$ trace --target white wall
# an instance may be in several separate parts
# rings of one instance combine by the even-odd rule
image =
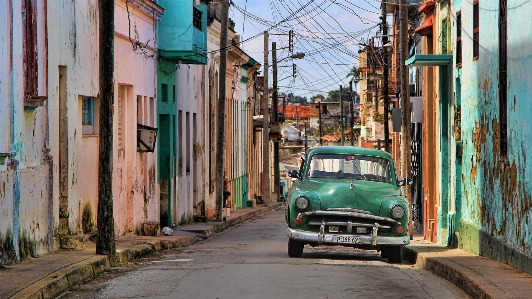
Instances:
[[[146,221],[159,221],[158,187],[155,183],[156,179],[156,153],[137,153],[137,123],[151,126],[155,126],[156,113],[156,65],[154,44],[156,40],[156,30],[153,17],[129,2],[126,7],[126,1],[115,1],[115,96],[113,125],[114,129],[113,180],[114,211],[116,234],[137,233],[141,231],[142,223]],[[134,49],[131,39],[134,42],[138,41],[148,46]]]
[[[201,202],[205,202],[205,197],[206,175],[204,166],[205,144],[205,139],[204,134],[207,121],[205,115],[206,95],[205,82],[206,66],[202,65],[181,65],[177,71],[177,78],[176,91],[177,97],[176,102],[177,111],[176,115],[177,127],[177,149],[176,190],[176,205],[177,209],[176,213],[178,224],[193,217],[195,207]]]

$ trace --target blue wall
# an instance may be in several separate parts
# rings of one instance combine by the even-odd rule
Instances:
[[[531,94],[532,86],[529,82],[528,73],[532,66],[532,21],[528,16],[532,11],[532,2],[508,0],[508,88],[507,92],[508,138],[508,157],[502,160],[499,154],[499,91],[498,87],[499,51],[498,39],[499,29],[499,1],[480,1],[480,53],[478,61],[473,59],[472,48],[473,10],[472,1],[455,1],[454,5],[453,20],[456,20],[456,12],[461,9],[462,21],[463,64],[460,69],[455,69],[454,73],[461,100],[461,135],[463,147],[462,170],[462,192],[460,232],[459,246],[470,251],[516,266],[532,274],[529,257],[532,253],[532,211],[532,165],[527,162],[527,157],[532,155],[532,147],[528,144],[532,137],[529,114],[532,110]],[[453,41],[457,36],[453,32]]]

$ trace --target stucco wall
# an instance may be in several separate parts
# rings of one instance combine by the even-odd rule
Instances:
[[[14,152],[16,156],[3,160],[4,164],[0,166],[0,242],[4,245],[0,251],[0,263],[8,263],[30,256],[43,254],[54,246],[51,237],[52,225],[48,208],[51,200],[46,187],[49,182],[48,164],[44,159],[43,149],[46,145],[46,106],[33,109],[24,109],[25,96],[23,75],[24,71],[23,32],[22,5],[21,1],[3,1],[0,5],[0,38],[4,46],[0,52],[0,119],[0,152],[5,153]],[[44,1],[35,1],[36,36],[34,41],[38,59],[37,76],[37,94],[32,95],[47,96],[46,71],[45,21],[46,17]]]
[[[178,145],[177,172],[177,187],[176,191],[177,197],[177,219],[178,223],[191,220],[195,209],[200,213],[198,205],[204,201],[205,182],[206,178],[203,161],[204,149],[204,130],[206,123],[204,113],[204,105],[206,105],[206,94],[204,81],[206,73],[206,66],[200,65],[181,65],[177,71],[177,82],[176,87],[177,101],[177,141]]]
[[[128,2],[116,0],[115,13],[115,94],[113,126],[114,126],[113,186],[115,229],[116,234],[120,235],[128,233],[140,233],[144,221],[159,221],[158,214],[158,189],[155,183],[155,157],[156,153],[146,153],[142,154],[137,152],[137,123],[156,127],[156,69],[155,48],[156,38],[155,19],[145,11]]]
[[[210,126],[205,126],[204,130],[205,150],[204,160],[205,170],[205,193],[206,191],[205,213],[208,218],[213,218],[215,215],[216,204],[215,187],[216,173],[215,168],[216,146],[216,129],[215,125],[216,121],[215,116],[218,93],[219,51],[215,51],[220,48],[220,36],[221,26],[219,21],[214,19],[208,27],[207,43],[208,51],[212,54],[208,55],[208,68],[207,79],[205,83],[208,87],[206,90],[206,98],[208,100],[204,108],[205,114],[205,121]]]
[[[74,234],[78,233],[81,221],[80,200],[91,203],[95,212],[97,199],[91,196],[87,197],[86,190],[97,190],[97,180],[93,180],[94,174],[90,167],[85,173],[85,167],[78,162],[82,160],[90,164],[97,163],[98,153],[94,147],[85,147],[83,142],[80,103],[82,96],[91,97],[97,97],[99,85],[98,73],[98,25],[97,14],[98,6],[96,0],[64,3],[48,2],[48,41],[50,49],[48,61],[49,107],[50,143],[51,153],[54,158],[54,206],[53,211],[54,227],[58,227],[59,211],[59,187],[61,183],[60,172],[60,126],[67,128],[67,160],[64,180],[68,194],[68,232]],[[66,118],[60,118],[60,67],[64,68],[65,72],[66,104]]]
[[[461,246],[471,251],[519,266],[530,272],[529,257],[532,253],[531,210],[532,182],[530,178],[532,166],[526,161],[532,150],[528,143],[532,134],[529,129],[530,94],[532,88],[526,75],[532,64],[530,36],[532,21],[525,16],[532,10],[532,3],[508,0],[508,130],[508,159],[501,159],[499,152],[499,139],[498,52],[498,21],[498,1],[480,1],[480,56],[478,61],[473,61],[471,36],[472,22],[472,6],[462,1],[455,2],[455,12],[461,9],[462,13],[463,39],[463,59],[462,68],[454,73],[461,85],[461,129],[463,144],[463,173],[461,179],[463,188],[462,219],[460,228]],[[519,9],[511,9],[518,4]]]

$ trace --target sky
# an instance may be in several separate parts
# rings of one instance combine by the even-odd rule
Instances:
[[[235,32],[240,35],[243,42],[240,46],[248,55],[263,65],[264,57],[264,37],[262,33],[268,29],[269,35],[269,50],[271,51],[271,41],[277,43],[277,57],[278,61],[291,55],[288,49],[288,30],[294,30],[294,46],[293,53],[302,52],[307,55],[302,59],[285,59],[278,64],[278,79],[279,91],[309,98],[318,94],[326,96],[329,91],[339,89],[340,84],[344,88],[348,88],[350,79],[346,77],[352,67],[358,65],[358,50],[364,47],[359,44],[368,43],[369,39],[377,34],[380,14],[380,1],[372,0],[232,0],[228,16],[235,22]],[[271,52],[269,56],[270,69],[269,74],[270,87],[272,82]],[[292,63],[296,63],[296,77],[292,76]]]

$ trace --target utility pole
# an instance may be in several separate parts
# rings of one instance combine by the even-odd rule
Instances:
[[[401,118],[402,122],[401,131],[401,166],[403,178],[411,178],[411,128],[410,112],[409,89],[409,81],[407,69],[404,63],[407,59],[408,35],[408,0],[401,0],[399,6],[399,16],[400,26],[399,30],[400,36],[399,54],[400,60],[400,83],[401,105]],[[409,203],[410,214],[409,227],[409,232],[411,239],[413,238],[412,233],[412,203],[411,186],[407,184],[404,188],[406,198]]]
[[[318,103],[319,115],[319,137],[320,147],[322,144],[322,119],[321,106],[321,102]]]
[[[269,69],[268,66],[269,50],[268,46],[269,38],[268,31],[264,31],[264,58],[263,69],[264,73],[263,80],[263,124],[263,202],[267,205],[271,204],[270,201],[270,182],[269,159],[269,113],[268,104],[269,100],[268,77],[268,73]]]
[[[379,100],[378,99],[378,82],[376,73],[377,63],[378,57],[375,50],[375,45],[374,38],[371,38],[371,52],[373,56],[373,66],[372,68],[373,80],[374,94],[373,92],[374,100],[374,105],[375,113],[378,113]]]
[[[350,82],[350,98],[349,96],[350,104],[349,103],[350,111],[350,141],[351,139],[350,145],[353,146],[354,146],[354,111],[353,96],[353,92],[352,79]]]
[[[107,255],[111,266],[114,267],[116,263],[116,253],[114,227],[112,183],[113,165],[113,119],[114,89],[114,17],[115,5],[114,0],[99,0],[99,74],[100,96],[99,160],[98,177],[97,234],[96,254]]]
[[[305,120],[304,124],[305,132],[305,153],[308,149],[308,145],[307,140],[308,140],[307,135],[307,125]]]
[[[226,91],[227,61],[227,50],[228,28],[228,20],[229,0],[222,0],[221,20],[220,51],[219,87],[219,96],[218,101],[216,126],[217,130],[216,135],[216,178],[215,185],[216,207],[216,211],[215,215],[216,221],[222,221],[223,195],[224,173],[225,126],[225,113]]]
[[[276,46],[276,42],[272,42],[272,53],[273,75],[273,85],[272,110],[273,108],[272,115],[274,126],[278,126],[278,96],[277,85],[278,85],[277,78],[277,63]],[[279,140],[274,138],[273,143],[273,155],[274,187],[274,197],[273,201],[278,203],[280,194],[279,193],[280,188],[279,161]]]
[[[389,71],[388,62],[389,61],[388,54],[387,45],[388,41],[387,32],[387,28],[386,5],[384,0],[383,0],[381,4],[382,32],[383,37],[382,38],[383,64],[383,88],[384,118],[384,137],[385,151],[389,153],[390,152],[389,143],[389,123],[388,119],[389,109],[389,105],[388,96],[389,92],[388,87],[388,75]]]
[[[343,92],[342,85],[340,85],[340,111],[341,129],[341,146],[345,145],[344,144],[344,133],[345,129],[344,122],[344,110],[342,96]]]

